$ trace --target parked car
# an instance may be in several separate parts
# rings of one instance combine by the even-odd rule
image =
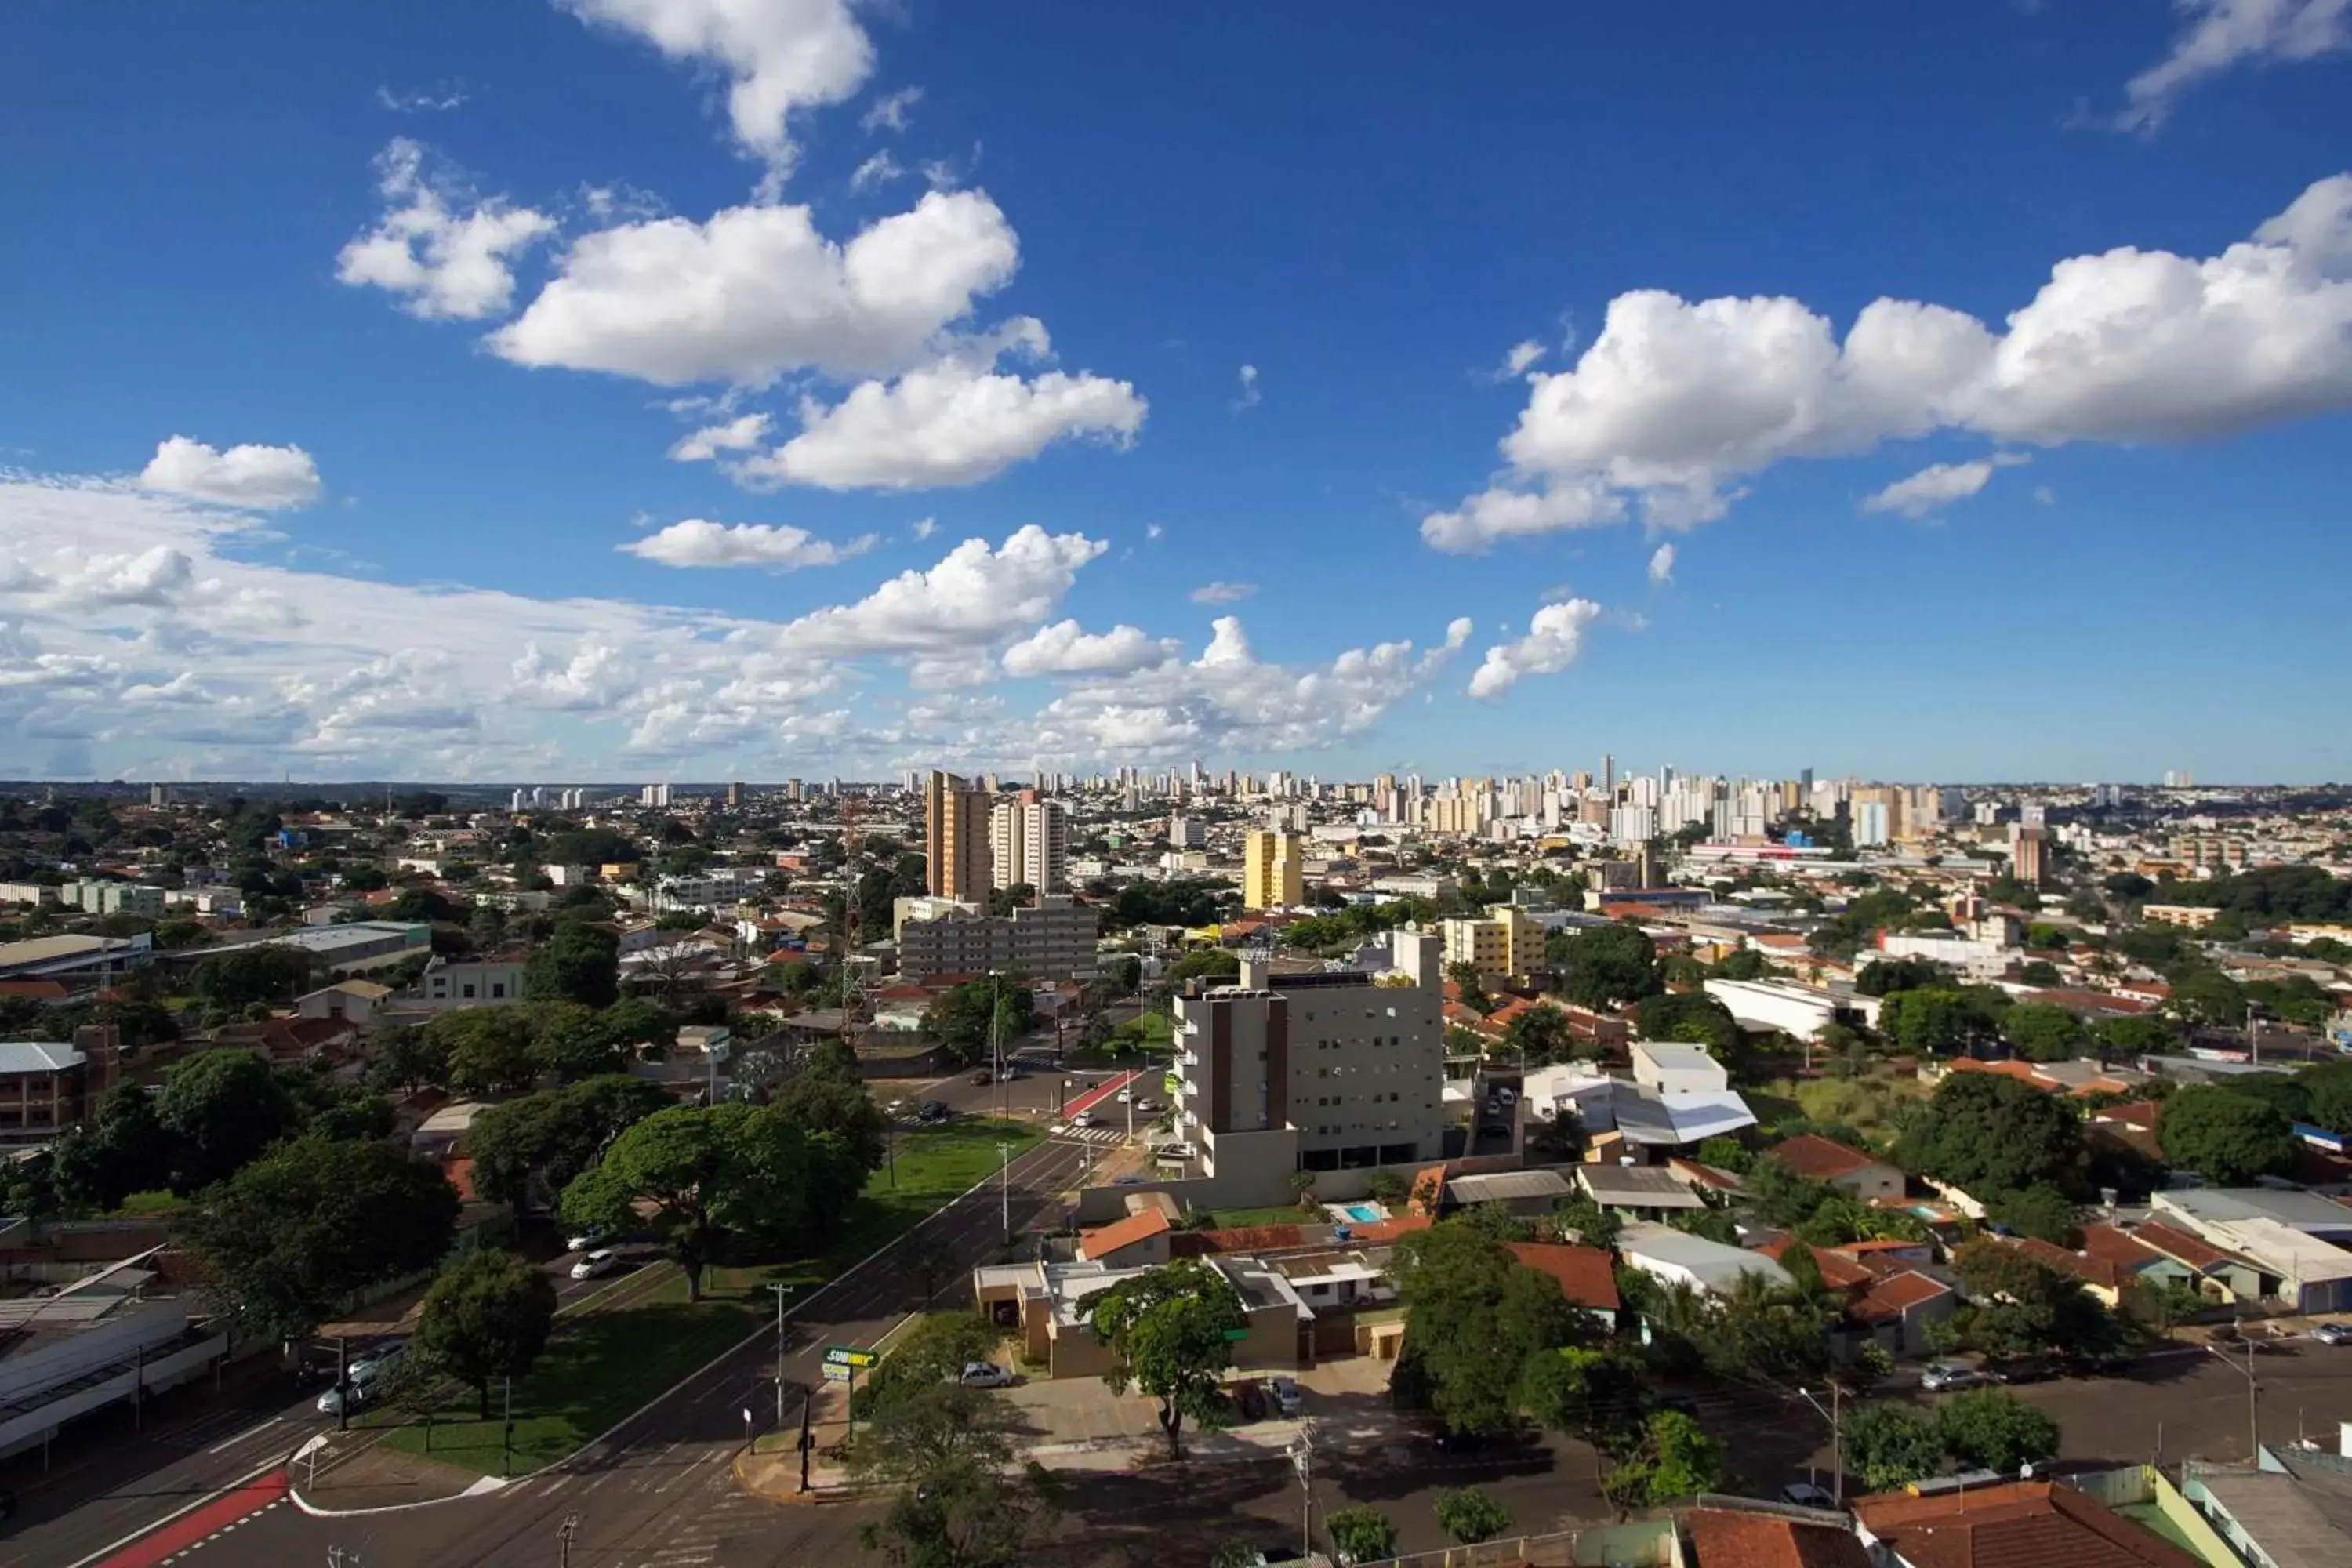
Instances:
[[[1260,1384],[1255,1380],[1245,1380],[1234,1385],[1231,1391],[1242,1420],[1245,1422],[1255,1422],[1265,1418],[1268,1408],[1265,1395]]]
[[[1936,1362],[1928,1364],[1922,1373],[1921,1387],[1927,1392],[1940,1392],[1974,1386],[1990,1381],[1984,1373],[1965,1363],[1954,1362]]]
[[[2060,1367],[2050,1360],[2028,1359],[2000,1363],[1987,1369],[1985,1374],[1990,1381],[2003,1384],[2021,1384],[2050,1380],[2059,1375]]]
[[[1099,1124],[1099,1118],[1091,1110],[1078,1112],[1069,1118],[1069,1125],[1077,1128],[1091,1128]]]
[[[909,1103],[905,1098],[897,1098],[888,1101],[885,1107],[886,1114],[895,1118],[906,1114],[910,1109]]]
[[[2352,1324],[2332,1322],[2320,1325],[2314,1330],[2313,1338],[2320,1343],[2331,1346],[2338,1346],[2352,1342]]]
[[[974,1071],[970,1081],[976,1086],[988,1086],[993,1082],[993,1076],[990,1068],[983,1068]]]
[[[958,1381],[965,1387],[986,1389],[1008,1387],[1013,1384],[1014,1378],[1009,1369],[988,1362],[969,1362],[962,1368]]]
[[[1295,1379],[1285,1375],[1278,1375],[1269,1379],[1266,1385],[1267,1394],[1276,1413],[1286,1417],[1297,1416],[1303,1411],[1304,1404],[1303,1391]]]
[[[567,1238],[566,1250],[573,1252],[584,1252],[594,1248],[604,1237],[604,1229],[600,1226],[591,1226]]]
[[[576,1280],[593,1279],[611,1272],[618,1266],[620,1259],[617,1252],[610,1248],[601,1248],[589,1252],[573,1265],[570,1272],[571,1278]]]
[[[319,1396],[315,1406],[320,1415],[341,1415],[347,1411],[357,1411],[368,1404],[370,1386],[368,1382],[350,1381],[327,1389]]]
[[[952,1110],[944,1101],[937,1100],[924,1101],[917,1112],[917,1121],[926,1123],[938,1123],[949,1120]]]
[[[1839,1506],[1830,1490],[1810,1481],[1790,1483],[1781,1489],[1780,1495],[1781,1500],[1791,1505],[1818,1509],[1833,1510]]]
[[[375,1348],[351,1362],[346,1375],[353,1381],[366,1381],[387,1370],[405,1353],[405,1342],[394,1342]]]

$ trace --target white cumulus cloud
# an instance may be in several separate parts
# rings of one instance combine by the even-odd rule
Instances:
[[[1073,584],[1078,570],[1105,552],[1106,543],[1076,534],[1051,535],[1032,523],[1018,530],[995,549],[980,537],[962,541],[931,569],[903,572],[856,604],[822,609],[783,626],[777,641],[786,647],[836,655],[937,653],[992,646],[1046,620]]]
[[[1568,668],[1580,656],[1586,629],[1602,614],[1601,606],[1590,599],[1573,598],[1540,607],[1532,617],[1527,636],[1514,641],[1489,647],[1468,685],[1468,695],[1476,700],[1496,699],[1524,677],[1556,673]]]
[[[1015,677],[1083,673],[1117,676],[1164,662],[1177,655],[1181,646],[1171,639],[1153,639],[1139,628],[1123,623],[1102,634],[1086,634],[1074,618],[1045,626],[1008,648],[1001,660],[1006,672]]]
[[[2250,239],[2206,259],[2126,247],[2065,259],[1998,333],[1968,314],[1934,304],[1880,298],[1864,308],[1841,341],[1827,318],[1789,298],[1726,298],[1690,302],[1659,290],[1633,291],[1611,301],[1602,331],[1570,370],[1532,374],[1530,401],[1501,447],[1507,470],[1490,488],[1423,521],[1423,540],[1441,551],[1475,552],[1506,537],[1617,521],[1635,510],[1653,527],[1685,528],[1722,515],[1749,476],[1785,459],[1860,454],[1885,441],[1948,429],[2043,447],[2081,440],[2128,443],[2210,437],[2352,405],[2352,176],[2321,180]]]
[[[318,500],[322,489],[314,459],[299,447],[243,444],[223,450],[176,434],[162,442],[139,478],[140,485],[152,490],[227,505],[269,510],[303,507]]]
[[[1148,405],[1129,384],[1093,374],[1054,372],[1030,377],[986,370],[963,359],[950,359],[887,382],[865,381],[831,407],[810,400],[802,406],[803,431],[774,452],[740,463],[734,472],[747,483],[794,483],[833,489],[904,489],[978,483],[1060,441],[1087,437],[1123,448],[1140,428]]]
[[[644,38],[668,58],[718,68],[730,79],[727,105],[734,137],[747,151],[779,169],[789,166],[794,152],[788,122],[795,113],[847,100],[864,85],[873,67],[872,47],[849,0],[558,0],[559,4],[588,21],[613,26]]]
[[[711,380],[761,385],[788,371],[809,367],[843,379],[895,374],[931,358],[940,332],[1011,279],[1018,262],[1018,240],[1001,211],[982,192],[928,193],[912,210],[880,219],[841,246],[820,235],[806,206],[754,205],[724,209],[700,224],[679,216],[624,225],[583,237],[563,257],[558,272],[520,316],[488,339],[493,351],[517,363],[615,373],[666,385]]]
[[[681,568],[752,566],[779,571],[835,564],[872,550],[878,537],[869,533],[839,544],[790,525],[726,524],[693,518],[676,522],[641,539],[616,546],[620,552],[664,565]]]
[[[382,288],[400,297],[404,310],[424,319],[475,320],[504,312],[513,297],[512,260],[557,228],[553,218],[528,207],[514,206],[499,198],[474,199],[452,180],[426,177],[424,147],[409,138],[395,138],[377,159],[378,184],[387,208],[374,227],[348,242],[338,256],[337,279],[349,286]]]
[[[1239,368],[1237,376],[1238,391],[1234,405],[1236,412],[1255,406],[1262,399],[1258,368],[1251,363],[1243,363]]]
[[[759,447],[768,435],[772,423],[770,415],[753,412],[719,425],[698,428],[672,446],[667,455],[671,460],[684,462],[714,460],[723,452],[751,450]]]
[[[1660,544],[1653,552],[1647,564],[1647,577],[1652,585],[1662,585],[1673,583],[1677,553],[1676,546],[1670,542]]]
[[[2179,97],[2197,83],[2242,63],[2291,63],[2314,59],[2352,47],[2352,0],[2176,0],[2187,24],[2165,58],[2132,79],[2126,88],[2127,106],[2115,120],[2119,129],[2152,131],[2168,117]]]
[[[1925,518],[1960,500],[1975,496],[1983,489],[1996,468],[2018,466],[2028,460],[2023,454],[2000,453],[1989,458],[1953,464],[1935,464],[1886,486],[1863,500],[1862,510],[1871,513],[1892,511],[1915,520]]]
[[[861,193],[904,176],[908,172],[887,148],[873,153],[861,163],[852,174],[849,184],[852,191]]]
[[[910,112],[925,95],[920,86],[908,86],[886,94],[873,102],[860,117],[860,128],[870,133],[882,131],[903,133],[908,124]]]

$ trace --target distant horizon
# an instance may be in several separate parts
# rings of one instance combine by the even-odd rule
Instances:
[[[145,791],[159,784],[170,790],[300,791],[509,792],[535,788],[634,792],[656,784],[696,795],[724,792],[731,784],[746,790],[782,790],[796,776],[807,789],[834,784],[834,776],[807,774],[763,780],[751,778],[692,780],[643,776],[623,780],[535,779],[484,780],[363,779],[327,780],[64,778],[0,779],[0,795],[53,787]],[[2127,779],[2040,780],[1909,778],[1891,774],[1816,773],[1814,781],[1979,790],[2065,791],[2105,787],[2170,793],[2352,791],[2352,784],[2332,780],[2253,782],[2198,780],[2180,785]],[[1433,786],[1449,778],[1518,779],[1589,770],[1562,768],[1507,773],[1491,772],[1422,773],[1423,784]],[[1756,783],[1795,779],[1796,773],[1723,773],[1675,768],[1676,777],[1708,777]],[[837,782],[847,787],[906,789],[903,778],[857,778],[843,775]],[[1319,786],[1369,784],[1377,774],[1315,774]],[[993,770],[1008,787],[1026,787],[1031,775]],[[1655,774],[1657,768],[1619,769],[1618,781]],[[1081,782],[1111,775],[1112,769],[1074,773]],[[1262,782],[1267,772],[1305,770],[1234,769]],[[985,776],[992,769],[964,773],[967,778]],[[533,810],[562,809],[543,804]]]

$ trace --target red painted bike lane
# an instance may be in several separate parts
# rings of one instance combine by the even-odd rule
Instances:
[[[1114,1100],[1118,1089],[1139,1082],[1145,1078],[1147,1069],[1137,1069],[1114,1078],[1097,1088],[1067,1101],[1063,1111],[1065,1119],[1088,1110],[1094,1109]]]
[[[237,1524],[286,1498],[289,1490],[287,1473],[281,1465],[169,1521],[150,1533],[99,1560],[92,1568],[154,1568],[216,1534]]]

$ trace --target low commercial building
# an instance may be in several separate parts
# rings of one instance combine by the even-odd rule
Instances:
[[[1660,1166],[1626,1166],[1611,1163],[1580,1165],[1576,1173],[1577,1184],[1599,1206],[1642,1220],[1664,1221],[1672,1213],[1707,1207],[1706,1201],[1695,1187],[1667,1168]]]
[[[437,955],[431,959],[415,984],[401,999],[403,1005],[438,1010],[473,1006],[507,1005],[520,1000],[527,954],[513,951],[457,961]]]
[[[976,903],[934,899],[905,899],[893,904],[900,975],[915,984],[1000,972],[1039,980],[1091,979],[1097,972],[1097,913],[1067,895],[1041,895],[1035,906],[1013,909],[1008,916],[990,916]]]
[[[1790,982],[1709,979],[1704,983],[1706,994],[1723,1005],[1743,1029],[1777,1030],[1801,1041],[1813,1040],[1823,1026],[1843,1021],[1843,1016],[1857,1013],[1850,999],[1842,999],[1832,992]]]
[[[159,887],[110,880],[86,879],[68,884],[60,891],[61,900],[89,914],[104,916],[120,914],[159,919],[165,913],[166,900],[164,890]]]
[[[2262,1297],[2278,1300],[2301,1313],[2352,1311],[2352,1209],[2313,1193],[2261,1188],[2218,1188],[2158,1192],[2151,1197],[2152,1219],[2192,1233],[2218,1249],[2251,1263],[2259,1272],[2257,1286]],[[2147,1246],[2146,1226],[2136,1235]]]
[[[155,958],[151,937],[142,933],[126,939],[78,934],[51,936],[0,944],[0,980],[57,979],[71,986],[105,983],[121,974],[147,966]]]
[[[81,1121],[88,1094],[88,1057],[74,1046],[53,1042],[0,1041],[0,1142],[38,1142],[47,1141]]]
[[[342,925],[300,928],[252,940],[190,952],[195,957],[268,946],[289,947],[307,954],[314,968],[333,974],[361,974],[394,966],[410,958],[426,955],[432,951],[430,923],[380,921],[362,921]]]
[[[87,1264],[56,1261],[22,1220],[0,1221],[0,1255],[15,1294],[0,1299],[0,1458],[40,1447],[76,1418],[112,1406],[140,1401],[202,1374],[227,1353],[228,1338],[204,1322],[200,1300],[192,1285],[171,1279],[158,1247],[91,1270]],[[56,1280],[48,1294],[31,1294],[27,1280]]]
[[[1617,1248],[1625,1264],[1670,1286],[1681,1283],[1706,1295],[1730,1290],[1740,1275],[1755,1273],[1779,1288],[1793,1283],[1785,1269],[1765,1255],[1663,1226],[1645,1222],[1626,1226],[1620,1234]]]
[[[1633,1044],[1630,1054],[1633,1078],[1636,1084],[1664,1098],[1720,1095],[1729,1090],[1728,1071],[1704,1047],[1678,1042],[1643,1041]]]
[[[976,1305],[1019,1335],[1024,1360],[1045,1368],[1048,1377],[1099,1376],[1116,1363],[1115,1354],[1095,1335],[1089,1317],[1090,1299],[1155,1265],[1113,1266],[1096,1260],[983,1266],[973,1272]],[[1229,1347],[1236,1371],[1292,1372],[1313,1361],[1313,1312],[1283,1271],[1253,1257],[1213,1257],[1202,1260],[1232,1285],[1243,1304],[1244,1328]]]

